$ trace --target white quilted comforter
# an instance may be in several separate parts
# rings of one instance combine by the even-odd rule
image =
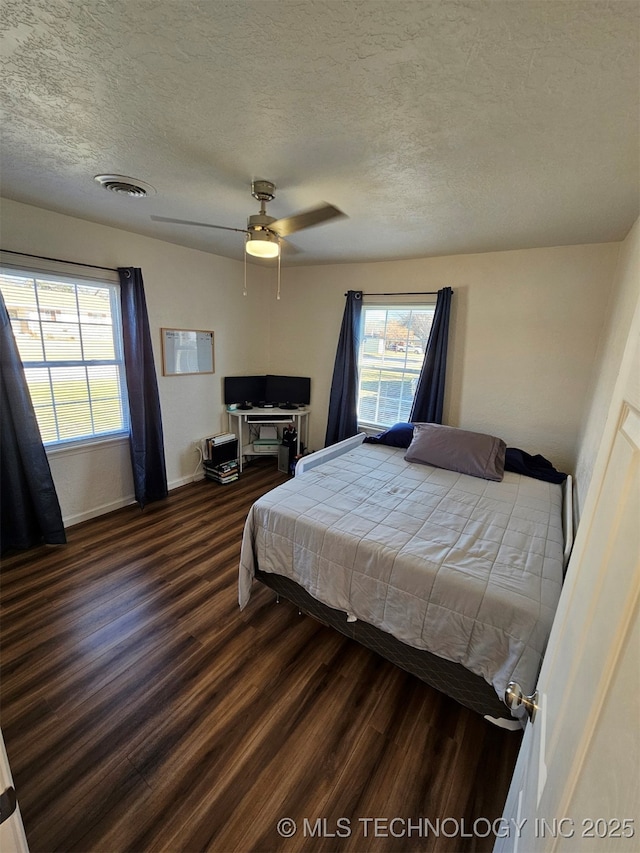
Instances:
[[[507,682],[517,680],[526,692],[533,692],[561,589],[563,574],[562,487],[508,472],[501,484],[403,460],[404,450],[366,444],[291,480],[257,500],[249,512],[243,536],[239,582],[240,607],[247,606],[255,569],[289,576],[321,602],[374,625],[410,645],[461,664],[491,683],[502,700]]]

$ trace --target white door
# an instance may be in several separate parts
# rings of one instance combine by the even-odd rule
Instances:
[[[501,833],[493,850],[503,853],[534,853],[538,851],[588,851],[625,853],[640,849],[640,303],[632,325],[567,573],[567,577],[538,682],[538,710],[533,723],[528,723],[504,812]]]

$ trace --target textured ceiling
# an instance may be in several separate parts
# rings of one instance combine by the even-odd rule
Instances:
[[[299,253],[285,255],[287,263],[317,263],[400,258],[618,240],[623,238],[639,213],[640,2],[559,1],[416,0],[200,0],[2,0],[2,194],[6,197],[230,257],[242,257],[241,234],[151,222],[151,214],[244,228],[247,216],[259,210],[249,191],[252,178],[273,180],[279,189],[267,212],[279,218],[328,200],[350,217],[295,234],[289,239]],[[151,184],[158,192],[151,198],[136,200],[106,192],[92,180],[97,173],[123,174]]]

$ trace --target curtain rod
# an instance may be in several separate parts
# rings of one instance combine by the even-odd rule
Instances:
[[[13,251],[0,248],[0,252],[4,252],[10,254],[39,259],[60,263],[80,266],[88,268],[110,271],[114,272],[118,272],[118,268],[113,268],[78,262],[54,258],[27,253]]]
[[[439,291],[431,291],[429,292],[394,292],[372,293],[362,292],[362,296],[394,296],[417,295],[437,295]],[[347,296],[346,292],[344,295]]]

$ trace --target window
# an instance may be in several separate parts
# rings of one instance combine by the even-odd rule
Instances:
[[[0,273],[0,284],[25,372],[43,442],[48,445],[121,433],[128,431],[128,414],[123,357],[118,284],[69,277],[4,269]]]
[[[423,361],[436,305],[379,306],[363,306],[363,332],[359,357],[358,420],[363,426],[388,427],[399,421],[408,421]]]

